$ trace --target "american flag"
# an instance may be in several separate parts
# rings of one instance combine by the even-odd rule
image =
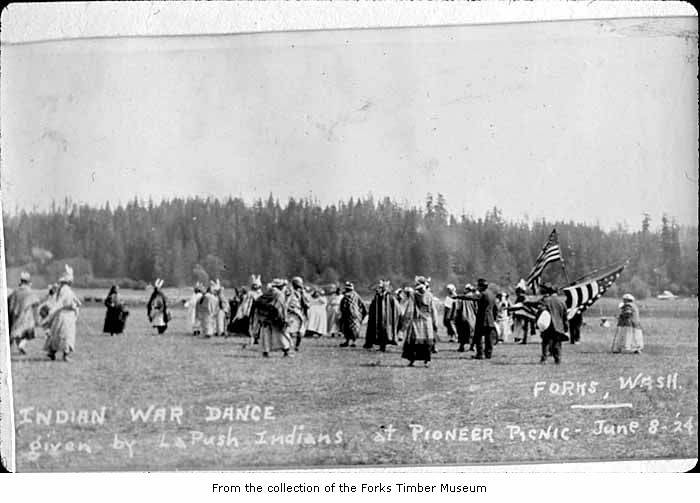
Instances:
[[[533,268],[526,279],[526,283],[534,289],[539,285],[539,279],[546,265],[552,262],[562,260],[556,229],[554,229],[551,233],[541,252],[537,258]]]
[[[599,273],[588,279],[577,283],[568,287],[563,288],[564,295],[566,296],[567,316],[570,319],[578,313],[582,313],[600,298],[605,292],[616,280],[619,277],[627,263],[627,261],[621,265],[616,266],[603,273]]]
[[[603,272],[587,277],[568,287],[562,289],[565,296],[565,302],[567,309],[567,318],[571,319],[578,313],[582,313],[597,301],[616,280],[620,275],[627,263],[616,266]],[[539,300],[542,298],[538,296],[528,296],[525,301],[521,303],[513,304],[509,310],[513,316],[519,316],[535,320],[539,311]]]

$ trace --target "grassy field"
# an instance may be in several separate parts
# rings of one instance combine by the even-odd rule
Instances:
[[[658,309],[653,316],[642,308],[646,347],[642,355],[609,353],[613,330],[601,327],[592,314],[584,328],[582,345],[564,344],[563,365],[539,364],[539,337],[526,346],[510,344],[496,346],[492,361],[471,361],[469,353],[456,353],[456,343],[441,342],[431,368],[407,368],[397,346],[383,354],[358,348],[338,348],[338,338],[305,339],[295,358],[282,358],[278,352],[263,360],[256,346],[245,348],[243,338],[195,338],[187,333],[183,309],[173,309],[175,318],[165,336],[154,336],[141,309],[133,308],[125,335],[112,337],[102,335],[103,308],[87,307],[81,311],[76,353],[70,363],[48,361],[41,350],[42,340],[31,341],[27,355],[12,354],[17,460],[18,471],[155,470],[223,469],[347,465],[450,464],[545,461],[697,457],[698,320],[696,299],[673,315]],[[182,407],[182,416],[166,414],[163,421],[150,422],[132,421],[131,409],[150,407]],[[243,409],[247,406],[261,406],[261,416],[208,420],[208,415],[231,406]],[[106,407],[103,424],[81,424],[80,408],[91,410]],[[620,390],[620,378],[641,374],[655,378],[632,390]],[[37,424],[37,413],[52,410],[49,424]],[[585,409],[570,406],[621,405],[617,408]]]

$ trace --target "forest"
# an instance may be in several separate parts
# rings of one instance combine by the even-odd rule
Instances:
[[[314,284],[328,284],[349,280],[366,289],[382,277],[399,286],[410,282],[415,274],[431,276],[436,284],[473,282],[477,277],[485,277],[498,286],[511,286],[527,275],[552,229],[557,229],[566,272],[560,263],[549,264],[543,278],[561,286],[593,271],[629,259],[629,264],[616,286],[643,298],[667,289],[677,294],[698,295],[698,227],[679,226],[670,215],[640,215],[640,229],[632,231],[622,225],[607,231],[599,226],[558,220],[506,221],[497,207],[480,217],[450,214],[443,195],[428,195],[422,207],[402,205],[390,199],[356,198],[325,206],[310,198],[288,200],[283,203],[273,197],[248,203],[238,198],[219,199],[179,198],[158,202],[134,200],[123,205],[95,207],[65,201],[45,211],[17,211],[4,215],[4,225],[8,281],[12,287],[13,273],[25,268],[35,275],[35,284],[54,280],[67,262],[75,268],[77,286],[103,287],[115,282],[125,287],[144,288],[156,278],[163,278],[168,286],[182,286],[219,277],[226,287],[246,284],[251,273],[260,274],[266,279],[299,275]]]

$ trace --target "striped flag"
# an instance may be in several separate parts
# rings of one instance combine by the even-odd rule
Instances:
[[[550,235],[542,250],[536,260],[535,265],[526,279],[526,283],[531,286],[535,291],[539,284],[539,279],[546,265],[553,262],[562,260],[556,229],[554,229]]]
[[[615,267],[603,273],[598,274],[593,277],[562,289],[566,297],[567,317],[570,319],[578,313],[582,313],[600,298],[605,292],[616,280],[619,277],[627,263]]]
[[[605,272],[599,273],[585,279],[579,280],[576,284],[563,288],[567,310],[567,318],[570,319],[578,313],[582,313],[597,301],[616,280],[620,275],[627,263],[609,269]],[[509,312],[514,316],[519,316],[535,320],[540,309],[539,304],[540,296],[530,296],[526,298],[525,302],[514,304],[509,308]]]

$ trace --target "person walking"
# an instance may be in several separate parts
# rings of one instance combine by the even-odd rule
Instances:
[[[20,277],[19,286],[8,297],[8,314],[10,345],[14,342],[21,354],[26,354],[25,348],[27,341],[36,338],[36,327],[38,319],[38,308],[40,301],[38,297],[31,288],[31,275],[27,272],[21,272]]]
[[[433,296],[429,290],[427,279],[419,275],[415,280],[414,291],[409,299],[401,322],[406,331],[406,335],[403,346],[402,357],[409,361],[408,366],[413,366],[415,361],[423,361],[426,368],[430,365],[435,339],[435,335],[438,329],[437,314],[434,305]]]
[[[340,304],[340,328],[345,340],[339,347],[356,347],[356,341],[360,336],[361,327],[364,319],[367,315],[367,309],[364,303],[360,297],[356,292],[354,286],[351,282],[345,282],[344,295]]]
[[[365,349],[372,349],[374,345],[378,345],[381,352],[385,352],[387,345],[397,345],[396,340],[400,318],[400,308],[399,303],[392,291],[390,282],[380,280],[375,291],[374,297],[370,304],[368,314],[368,321],[364,346]]]
[[[128,316],[128,312],[119,295],[117,285],[112,285],[104,302],[106,309],[105,318],[103,328],[103,333],[113,336],[116,334],[122,334],[124,330],[126,320]]]
[[[73,281],[73,269],[66,264],[65,272],[58,280],[59,285],[56,295],[56,300],[49,314],[43,322],[45,326],[50,326],[50,334],[45,344],[45,349],[50,359],[55,361],[57,353],[61,352],[63,361],[69,361],[69,355],[75,351],[76,335],[76,327],[81,303],[71,288]]]
[[[465,352],[465,346],[470,345],[469,350],[471,351],[474,349],[472,343],[474,338],[476,318],[476,310],[475,301],[456,297],[453,301],[453,312],[452,316],[454,320],[457,334],[457,339],[459,346],[457,352]],[[464,295],[468,295],[473,294],[476,290],[470,283],[464,286]]]
[[[252,323],[259,332],[262,346],[262,357],[268,358],[272,350],[281,349],[285,357],[290,357],[291,341],[285,328],[287,316],[286,299],[283,291],[288,283],[282,279],[274,279],[270,284],[268,289],[255,300],[252,309]]]
[[[167,330],[170,319],[170,315],[167,304],[167,299],[162,290],[164,283],[163,279],[156,279],[151,296],[147,304],[147,316],[152,326],[156,329],[158,334],[161,335]]]
[[[455,324],[453,305],[455,304],[456,288],[454,284],[448,284],[446,287],[447,294],[443,302],[443,325],[447,332],[449,342],[454,342],[457,335]]]
[[[556,289],[549,283],[543,283],[540,288],[540,292],[543,296],[540,302],[540,313],[537,320],[538,327],[541,331],[542,343],[541,342],[542,350],[540,363],[546,363],[548,354],[551,354],[556,364],[561,364],[561,347],[562,341],[568,340],[566,333],[568,331],[567,310],[565,302],[560,297],[556,295]],[[542,312],[547,313],[542,317]]]
[[[615,335],[613,340],[612,353],[619,353],[623,351],[639,354],[644,348],[643,336],[638,307],[632,294],[626,293],[622,298],[622,302],[619,306],[619,311]]]

